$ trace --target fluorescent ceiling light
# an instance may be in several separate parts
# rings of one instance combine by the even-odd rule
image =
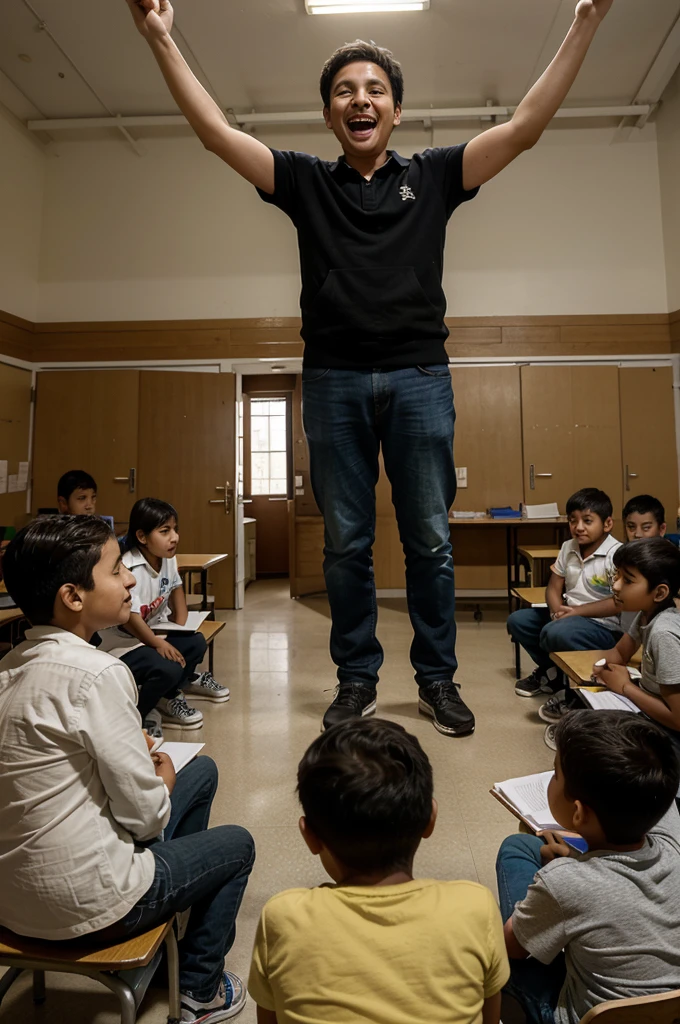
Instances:
[[[308,14],[316,15],[321,14],[352,14],[414,11],[429,10],[430,0],[305,0],[306,9]]]

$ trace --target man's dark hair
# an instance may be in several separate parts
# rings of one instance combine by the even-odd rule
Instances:
[[[76,469],[67,472],[62,475],[57,486],[57,496],[67,500],[76,489],[91,489],[97,492],[97,485],[94,479],[90,474],[83,470]]]
[[[674,603],[673,599],[680,594],[680,550],[663,536],[629,542],[615,550],[613,561],[617,569],[624,568],[636,569],[646,580],[650,591],[662,584],[666,584],[670,591],[669,599],[660,607],[672,607]]]
[[[596,488],[583,488],[571,495],[566,504],[566,513],[568,517],[575,511],[585,512],[590,511],[598,515],[604,521],[613,515],[613,508],[611,500],[605,492]]]
[[[392,52],[373,43],[357,39],[338,48],[325,63],[322,70],[320,82],[320,91],[324,107],[329,108],[331,104],[331,88],[333,81],[340,70],[349,64],[359,61],[374,63],[385,72],[390,82],[395,107],[403,103],[404,81],[401,65],[395,60]]]
[[[555,738],[567,796],[588,806],[596,815],[608,842],[617,845],[627,845],[639,842],[670,808],[677,793],[680,782],[680,761],[670,738],[658,725],[630,712],[613,710],[583,710],[572,712],[561,719],[556,729]]]
[[[142,498],[135,503],[131,511],[127,535],[123,544],[123,550],[128,551],[138,546],[137,532],[140,531],[146,535],[159,528],[173,518],[178,524],[178,514],[175,508],[170,503],[154,498]]]
[[[40,517],[21,530],[11,541],[2,559],[3,576],[8,592],[33,625],[48,625],[53,619],[55,602],[58,592],[63,585],[69,583],[90,591],[94,588],[93,569],[100,559],[103,546],[113,535],[108,525],[99,517],[82,515],[54,515]]]
[[[361,719],[341,724],[323,733],[307,750],[298,767],[298,794],[309,828],[345,866],[358,871],[391,871],[408,868],[432,815],[433,783],[431,765],[418,740],[398,724],[380,719]]]
[[[633,497],[629,500],[623,508],[622,516],[624,520],[629,516],[633,514],[643,515],[652,513],[659,527],[665,523],[665,509],[661,502],[656,498],[650,495],[644,494]]]

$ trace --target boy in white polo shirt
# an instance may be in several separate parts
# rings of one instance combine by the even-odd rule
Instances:
[[[519,642],[536,664],[534,671],[516,684],[515,692],[523,697],[541,696],[555,693],[563,687],[561,675],[549,657],[552,651],[612,649],[622,635],[619,610],[613,598],[612,583],[615,573],[613,560],[614,552],[622,545],[610,535],[613,525],[611,499],[602,491],[595,488],[583,488],[571,496],[567,502],[566,511],[572,536],[563,546],[552,570],[546,593],[547,608],[522,609],[510,615],[507,622],[507,629],[514,641]]]

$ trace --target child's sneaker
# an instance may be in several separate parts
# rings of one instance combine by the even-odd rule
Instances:
[[[203,716],[201,712],[189,706],[181,692],[172,697],[159,700],[157,705],[164,722],[189,730],[198,729],[203,725]]]
[[[547,747],[553,751],[557,751],[557,747],[555,737],[555,732],[557,727],[557,723],[547,725],[544,735],[544,741]]]
[[[197,699],[203,699],[208,700],[214,703],[219,703],[228,701],[230,697],[230,692],[228,688],[220,685],[214,678],[210,672],[205,672],[201,673],[195,673],[191,678],[188,683],[183,686],[184,692]]]
[[[156,709],[152,709],[143,721],[143,727],[151,739],[155,740],[162,740],[163,738],[161,713]]]
[[[181,1022],[191,1022],[191,1024],[216,1024],[234,1017],[242,1011],[245,1006],[247,998],[246,988],[241,980],[235,974],[225,971],[216,997],[208,1003],[201,1003],[182,993],[181,998]]]
[[[553,694],[563,688],[559,677],[559,673],[556,667],[552,666],[545,671],[537,667],[529,676],[517,682],[515,686],[515,693],[523,697],[528,697],[541,696],[546,693]]]
[[[538,715],[544,721],[550,723],[558,723],[562,717],[572,709],[573,703],[573,697],[570,690],[565,691],[560,691],[552,697],[538,709]]]

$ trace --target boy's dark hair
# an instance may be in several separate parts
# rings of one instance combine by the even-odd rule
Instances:
[[[673,599],[680,594],[680,549],[663,537],[654,537],[647,539],[632,541],[620,547],[615,551],[613,561],[617,569],[625,567],[636,569],[646,580],[650,591],[664,583],[669,587],[670,595],[664,607],[673,607]]]
[[[113,535],[108,525],[98,517],[83,515],[54,515],[40,517],[21,530],[11,541],[2,559],[3,576],[8,592],[33,625],[48,625],[53,619],[55,602],[59,589],[68,582],[89,591],[94,588],[93,571],[101,556],[102,548]]]
[[[626,504],[623,509],[622,516],[624,520],[629,516],[633,514],[643,515],[647,513],[651,513],[659,526],[665,524],[665,511],[664,507],[660,501],[651,495],[643,494],[631,498]]]
[[[604,521],[612,516],[613,508],[611,500],[605,492],[596,488],[583,488],[571,495],[566,504],[566,513],[568,517],[575,511],[585,512],[590,511],[598,515]]]
[[[331,89],[332,83],[339,71],[349,64],[359,61],[370,62],[379,66],[386,74],[390,82],[395,107],[403,103],[404,81],[401,65],[394,58],[392,52],[372,42],[357,39],[338,48],[325,63],[322,70],[320,82],[321,97],[325,108],[329,108],[331,104]]]
[[[135,503],[131,511],[127,535],[123,543],[123,551],[128,551],[138,546],[137,531],[148,534],[162,526],[173,517],[178,524],[178,514],[175,508],[170,503],[154,498],[142,498]]]
[[[573,800],[579,800],[595,812],[608,842],[617,845],[627,845],[639,842],[670,808],[677,793],[680,782],[680,761],[670,738],[658,725],[630,712],[613,710],[583,710],[570,713],[560,720],[555,733],[555,738],[564,779],[565,793]]]
[[[380,719],[361,719],[339,725],[323,733],[307,750],[298,767],[298,794],[309,828],[345,866],[362,871],[389,871],[408,868],[432,815],[433,783],[431,765],[418,740],[398,724]]]
[[[97,492],[97,486],[96,482],[92,476],[84,470],[76,469],[64,473],[59,480],[57,487],[57,496],[62,498],[67,501],[76,489],[91,489]]]

